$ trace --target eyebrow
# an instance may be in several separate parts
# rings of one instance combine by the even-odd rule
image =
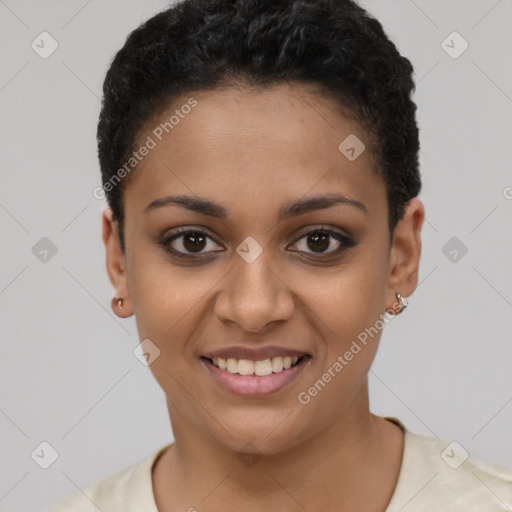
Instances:
[[[321,195],[295,201],[291,201],[283,204],[279,210],[278,219],[279,222],[314,211],[327,209],[336,205],[341,204],[353,206],[366,213],[368,208],[361,202],[342,195],[331,195]],[[210,200],[193,196],[180,195],[178,196],[168,196],[154,200],[146,206],[143,213],[146,213],[165,206],[178,206],[197,213],[221,219],[229,218],[228,212],[222,205]]]

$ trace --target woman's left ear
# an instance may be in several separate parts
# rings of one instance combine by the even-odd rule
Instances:
[[[396,293],[398,293],[404,297],[410,296],[414,291],[418,282],[418,278],[419,262],[422,248],[421,235],[421,231],[425,216],[424,204],[417,198],[413,198],[405,204],[403,217],[397,224],[394,231],[390,256],[390,268],[388,292],[388,306],[397,302]]]

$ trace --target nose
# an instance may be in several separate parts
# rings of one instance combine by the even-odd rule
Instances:
[[[229,272],[223,281],[223,287],[216,300],[214,312],[219,319],[225,322],[237,323],[244,331],[258,332],[266,330],[268,324],[289,320],[292,316],[295,308],[292,291],[279,274],[279,270],[275,270],[270,267],[270,262],[264,256],[265,250],[255,261],[248,263],[241,259],[235,263],[235,268]]]

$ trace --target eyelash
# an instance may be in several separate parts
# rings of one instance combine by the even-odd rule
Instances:
[[[178,228],[178,230],[171,235],[166,237],[157,243],[167,251],[178,258],[198,260],[200,258],[206,258],[213,252],[222,252],[221,250],[204,253],[183,253],[170,247],[172,242],[188,234],[197,234],[205,236],[217,243],[208,233],[199,229],[187,228]],[[306,252],[305,254],[316,256],[320,259],[323,259],[334,254],[340,254],[346,250],[358,244],[355,241],[340,232],[334,231],[328,228],[320,227],[311,230],[301,235],[292,245],[296,244],[301,240],[315,233],[321,233],[329,235],[342,244],[339,248],[331,251],[322,253]]]

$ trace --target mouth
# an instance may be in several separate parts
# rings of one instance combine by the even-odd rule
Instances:
[[[296,366],[301,359],[309,356],[305,354],[300,357],[294,356],[293,357],[287,356],[283,357],[279,356],[260,360],[241,359],[216,357],[212,358],[202,358],[207,360],[213,365],[218,368],[233,374],[246,375],[254,375],[262,377],[275,373],[279,373],[285,370]]]
[[[312,359],[309,354],[303,354],[299,356],[276,356],[258,360],[215,357],[208,357],[202,356],[200,359],[213,379],[225,389],[238,396],[253,397],[264,397],[282,390],[296,380]]]

